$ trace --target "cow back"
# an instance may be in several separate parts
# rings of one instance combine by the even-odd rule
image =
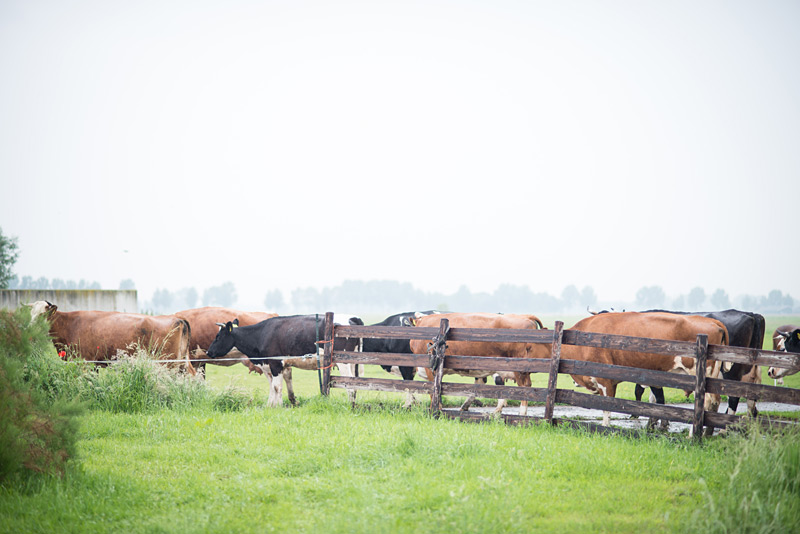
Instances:
[[[707,334],[709,344],[727,344],[728,336],[725,326],[718,320],[700,316],[655,312],[642,313],[636,312],[598,314],[582,319],[570,329],[587,332],[666,340],[694,342],[699,334]],[[564,359],[581,360],[665,371],[673,370],[678,362],[686,368],[694,368],[694,359],[689,357],[679,358],[680,362],[672,356],[649,353],[570,345],[565,345],[561,348]]]
[[[524,315],[507,315],[484,313],[449,313],[420,317],[416,322],[416,327],[438,327],[443,318],[448,319],[450,328],[510,329],[537,329],[539,325],[528,316]],[[459,341],[448,341],[446,351],[448,355],[452,354],[478,356],[513,357],[526,357],[534,344],[526,343],[491,342]],[[416,354],[426,354],[429,340],[410,340],[411,351]]]
[[[269,318],[276,317],[276,313],[258,312],[248,312],[222,307],[204,307],[180,311],[174,314],[188,322],[191,329],[191,350],[199,348],[206,352],[217,335],[219,328],[216,323],[225,323],[238,319],[240,327],[253,325]]]

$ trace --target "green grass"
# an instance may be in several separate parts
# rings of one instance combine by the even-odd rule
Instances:
[[[670,531],[693,511],[703,490],[700,478],[719,476],[707,465],[715,450],[657,440],[634,441],[542,428],[515,428],[497,424],[471,425],[453,421],[430,419],[421,408],[408,412],[385,409],[351,412],[342,401],[313,398],[297,409],[250,409],[236,413],[183,412],[168,410],[146,415],[91,413],[82,418],[81,466],[62,480],[52,479],[32,492],[5,490],[0,496],[0,516],[7,518],[0,532],[261,532],[295,530],[302,532],[513,532],[578,530],[589,532]]]
[[[761,497],[747,504],[779,528],[798,525],[790,500],[797,486],[790,479],[785,489],[768,494],[782,463],[768,469],[773,453],[758,461],[759,468],[733,480],[729,475],[741,449],[757,455],[758,447],[746,448],[728,438],[715,438],[700,446],[681,439],[608,437],[545,427],[507,427],[499,423],[470,424],[427,417],[428,397],[410,411],[400,409],[404,396],[360,391],[357,410],[349,409],[344,390],[333,390],[330,399],[319,396],[316,372],[294,371],[299,408],[266,409],[266,379],[241,367],[208,366],[208,386],[218,392],[231,387],[253,391],[253,404],[237,411],[219,412],[206,405],[165,408],[139,413],[116,413],[94,409],[80,418],[79,459],[63,478],[45,478],[24,487],[0,487],[0,532],[261,532],[293,530],[301,532],[565,532],[692,532],[707,519],[697,511],[719,510],[733,491],[741,502],[757,483]],[[775,505],[789,510],[775,520]],[[389,376],[375,367],[368,374]]]

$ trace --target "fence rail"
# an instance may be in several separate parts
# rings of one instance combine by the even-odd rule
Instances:
[[[692,424],[694,437],[701,437],[703,427],[722,428],[741,422],[741,416],[707,412],[703,408],[705,393],[730,395],[755,400],[800,405],[800,390],[789,388],[739,382],[706,377],[705,360],[777,367],[800,371],[800,354],[706,344],[707,336],[698,335],[696,342],[674,341],[563,330],[563,323],[557,321],[555,330],[531,330],[451,328],[443,318],[440,328],[418,327],[334,326],[331,313],[326,315],[323,366],[327,367],[322,390],[327,395],[331,387],[401,393],[408,392],[431,395],[431,412],[440,415],[442,395],[518,400],[545,404],[545,418],[503,415],[505,421],[514,424],[542,419],[552,424],[571,424],[597,429],[597,424],[553,418],[553,408],[556,403]],[[391,366],[431,367],[429,355],[332,351],[333,336],[344,338],[378,338],[444,341],[470,341],[550,344],[550,358],[526,359],[453,355],[441,357],[433,382],[407,381],[393,379],[332,377],[328,368],[335,363],[365,364]],[[657,387],[670,387],[695,392],[695,403],[692,409],[600,396],[556,387],[558,374],[566,374],[599,377]],[[697,374],[693,376],[577,360],[560,359],[562,345],[571,345],[623,350],[652,354],[695,358]],[[455,370],[515,371],[525,373],[549,373],[548,388],[534,388],[441,382],[443,368]],[[474,413],[445,411],[444,415],[469,420],[486,418]],[[758,418],[765,425],[787,425],[792,423]]]

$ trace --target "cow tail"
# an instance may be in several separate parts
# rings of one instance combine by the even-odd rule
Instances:
[[[766,331],[765,318],[759,314],[755,314],[755,324],[754,328],[753,337],[750,348],[754,348],[759,350],[763,349],[764,338]]]
[[[184,319],[179,319],[181,330],[180,343],[178,349],[180,355],[178,359],[185,360],[186,364],[186,369],[189,374],[194,376],[196,372],[192,363],[190,360],[191,356],[190,348],[191,342],[191,331],[189,323]]]

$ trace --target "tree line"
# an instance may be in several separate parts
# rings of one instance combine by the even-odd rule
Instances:
[[[502,284],[492,292],[473,292],[466,286],[461,286],[455,293],[428,292],[417,289],[411,283],[386,280],[380,281],[348,280],[337,286],[319,289],[314,287],[296,288],[290,291],[287,298],[281,289],[273,289],[267,292],[263,300],[263,309],[280,313],[314,313],[331,310],[367,314],[390,313],[417,309],[462,310],[476,310],[512,313],[585,313],[587,308],[610,307],[620,310],[668,309],[682,311],[702,311],[735,308],[769,314],[783,314],[800,313],[800,307],[790,295],[776,288],[764,296],[742,295],[732,299],[721,287],[709,294],[701,287],[692,288],[688,293],[669,298],[661,286],[644,286],[637,291],[634,302],[599,302],[594,289],[590,286],[568,285],[556,296],[546,292],[536,291],[525,285]],[[228,282],[204,289],[202,295],[194,286],[175,290],[158,288],[149,300],[140,301],[140,310],[160,314],[202,306],[236,307],[238,298],[234,282]],[[14,275],[12,268],[18,257],[17,238],[4,236],[0,228],[0,289],[103,289],[97,281],[37,278]],[[128,279],[120,281],[119,289],[135,289],[135,281]]]

